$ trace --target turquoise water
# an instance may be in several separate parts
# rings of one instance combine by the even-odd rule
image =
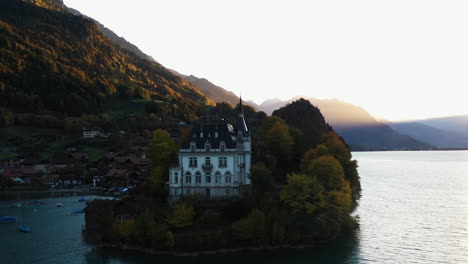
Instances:
[[[46,204],[33,206],[25,197],[21,198],[25,206],[21,208],[9,208],[9,205],[21,197],[15,197],[0,201],[0,215],[16,215],[22,219],[20,223],[24,222],[32,227],[33,232],[29,234],[17,232],[15,224],[0,225],[0,263],[122,263],[217,263],[221,261],[225,264],[242,262],[246,264],[253,263],[390,263],[468,263],[468,151],[445,151],[443,152],[366,152],[352,153],[358,161],[363,190],[361,202],[356,214],[360,216],[361,229],[356,235],[342,238],[335,242],[312,249],[251,254],[243,256],[212,256],[197,258],[181,258],[159,257],[132,252],[96,249],[84,242],[81,237],[81,229],[84,222],[84,215],[69,215],[73,210],[82,208],[83,204],[78,202],[79,197],[58,197],[41,199]],[[58,201],[65,205],[61,208],[55,207]]]

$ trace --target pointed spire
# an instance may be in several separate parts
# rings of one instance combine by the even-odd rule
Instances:
[[[240,95],[240,101],[239,105],[240,109],[240,114],[244,114],[243,107],[242,98]]]
[[[244,137],[248,137],[249,135],[248,129],[244,118],[244,114],[243,107],[242,98],[240,95],[239,108],[239,117],[237,125],[238,134],[239,133]]]

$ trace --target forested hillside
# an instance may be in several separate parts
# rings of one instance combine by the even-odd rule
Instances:
[[[113,106],[116,101],[127,101],[133,98],[164,104],[171,109],[170,113],[181,117],[193,115],[199,105],[211,102],[200,91],[185,80],[175,75],[158,63],[141,58],[104,36],[93,21],[67,12],[61,12],[59,2],[55,1],[32,1],[40,6],[16,0],[1,0],[0,5],[0,106],[16,112],[53,113],[79,116],[85,113],[97,113]]]

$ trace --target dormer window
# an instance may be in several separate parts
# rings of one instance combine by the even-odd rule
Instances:
[[[219,132],[215,131],[215,138],[218,138],[218,133]]]
[[[210,151],[210,143],[206,143],[205,146],[205,151],[208,152]]]
[[[224,142],[220,142],[220,151],[223,152],[225,151],[225,147],[226,147]]]
[[[200,132],[200,138],[203,138],[203,132]]]
[[[195,151],[196,147],[196,146],[195,142],[191,142],[190,145],[190,149],[193,153]]]

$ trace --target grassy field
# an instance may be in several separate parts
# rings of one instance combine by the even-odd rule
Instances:
[[[83,151],[88,153],[89,155],[89,162],[94,162],[98,160],[104,156],[108,151],[108,150],[104,148],[90,147],[85,147],[83,150]]]
[[[18,136],[21,137],[25,138],[26,140],[31,139],[31,136],[35,134],[59,135],[62,136],[64,133],[64,131],[57,129],[38,128],[32,127],[10,126],[12,127],[0,128],[0,146],[5,146],[8,141],[9,138]]]
[[[16,156],[14,155],[9,153],[1,152],[1,146],[0,148],[0,160],[6,159]]]

